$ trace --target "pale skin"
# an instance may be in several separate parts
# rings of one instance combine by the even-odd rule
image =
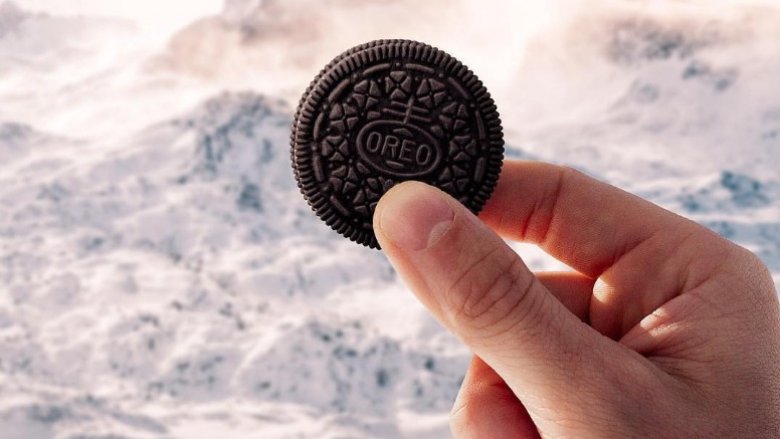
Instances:
[[[695,223],[623,191],[568,168],[533,162],[509,161],[504,164],[498,186],[478,218],[445,193],[419,182],[399,183],[381,199],[374,216],[374,230],[383,250],[407,285],[438,320],[475,353],[450,417],[452,433],[457,439],[550,438],[763,438],[780,437],[780,307],[773,281],[766,267],[751,253]],[[532,273],[502,238],[534,243],[575,270],[569,273]]]

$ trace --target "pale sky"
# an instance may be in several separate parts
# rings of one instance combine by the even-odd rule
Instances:
[[[17,4],[26,10],[43,11],[59,15],[96,15],[122,17],[133,20],[145,28],[159,32],[172,32],[200,17],[221,11],[224,0],[68,0],[15,0]]]

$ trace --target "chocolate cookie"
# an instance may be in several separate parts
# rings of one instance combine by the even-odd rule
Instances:
[[[447,53],[423,43],[405,40],[380,40],[358,46],[337,57],[323,69],[303,95],[293,124],[291,141],[293,170],[302,193],[317,215],[336,231],[356,242],[379,249],[372,227],[372,216],[380,197],[396,183],[407,180],[418,180],[441,188],[477,214],[488,199],[497,181],[503,157],[504,144],[500,120],[493,101],[484,86],[468,68]]]

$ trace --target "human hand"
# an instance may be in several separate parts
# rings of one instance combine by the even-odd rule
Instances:
[[[596,437],[601,438],[780,437],[780,306],[770,274],[756,256],[699,225],[634,196],[569,169],[541,163],[505,162],[498,186],[479,219],[442,191],[414,181],[397,185],[382,198],[373,217],[376,236],[389,259],[410,288],[443,325],[459,337],[475,354],[452,413],[451,426],[456,438]],[[532,242],[575,269],[576,273],[532,273],[495,232],[511,239]]]

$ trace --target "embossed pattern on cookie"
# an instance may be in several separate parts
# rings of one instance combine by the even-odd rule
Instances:
[[[355,242],[379,249],[372,227],[372,215],[381,196],[395,184],[407,180],[418,180],[435,186],[450,194],[477,214],[489,197],[497,181],[503,158],[504,145],[500,120],[493,101],[484,86],[472,72],[459,61],[441,50],[422,43],[406,40],[380,40],[358,46],[337,57],[323,69],[303,95],[293,122],[291,144],[292,166],[301,191],[316,214],[332,228]]]

